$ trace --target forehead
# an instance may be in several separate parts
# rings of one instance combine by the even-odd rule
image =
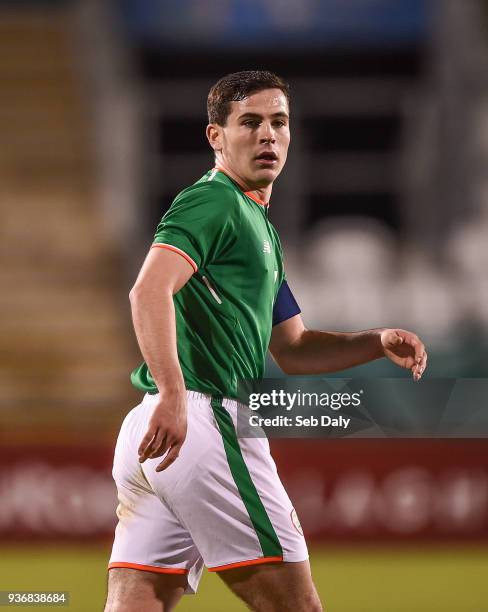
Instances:
[[[230,117],[236,118],[243,114],[248,113],[267,115],[271,115],[277,113],[284,113],[288,114],[288,103],[286,97],[282,91],[277,88],[273,88],[260,91],[252,94],[242,100],[231,102],[231,110]]]

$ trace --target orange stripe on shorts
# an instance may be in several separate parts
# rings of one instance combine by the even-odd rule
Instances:
[[[182,568],[166,568],[155,566],[145,565],[133,563],[123,562],[113,562],[109,564],[108,569],[121,568],[137,569],[137,570],[157,573],[172,574],[187,574],[189,570]]]
[[[255,565],[269,563],[279,562],[283,562],[283,559],[280,555],[275,557],[265,557],[249,560],[227,564],[225,565],[209,568],[208,567],[208,571],[212,572],[216,572],[235,568]]]

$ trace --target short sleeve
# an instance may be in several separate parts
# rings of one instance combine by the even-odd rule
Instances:
[[[291,318],[296,315],[301,313],[301,310],[290,289],[286,280],[283,280],[277,295],[273,309],[273,316],[272,325],[275,326],[282,322]]]
[[[159,224],[154,239],[152,246],[166,248],[177,252],[188,260],[196,272],[198,268],[203,267],[231,243],[238,230],[239,210],[234,192],[221,184],[211,183],[198,183],[179,194]]]

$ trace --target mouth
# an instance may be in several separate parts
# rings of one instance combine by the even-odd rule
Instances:
[[[254,158],[259,164],[263,166],[267,166],[271,167],[277,164],[278,160],[278,156],[272,151],[264,151]]]

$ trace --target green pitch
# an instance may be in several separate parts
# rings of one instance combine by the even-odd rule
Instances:
[[[451,547],[443,546],[408,550],[359,548],[331,548],[327,550],[314,549],[311,553],[312,569],[319,592],[328,612],[488,612],[488,549]],[[71,612],[91,612],[103,610],[105,595],[105,570],[109,547],[89,548],[35,548],[25,547],[7,548],[0,548],[0,590],[61,590],[70,592],[70,607],[42,606],[41,610],[67,610]],[[181,612],[237,612],[246,610],[226,589],[216,575],[205,572],[197,596],[186,596],[177,609]],[[22,610],[40,609],[30,606],[21,606]]]

